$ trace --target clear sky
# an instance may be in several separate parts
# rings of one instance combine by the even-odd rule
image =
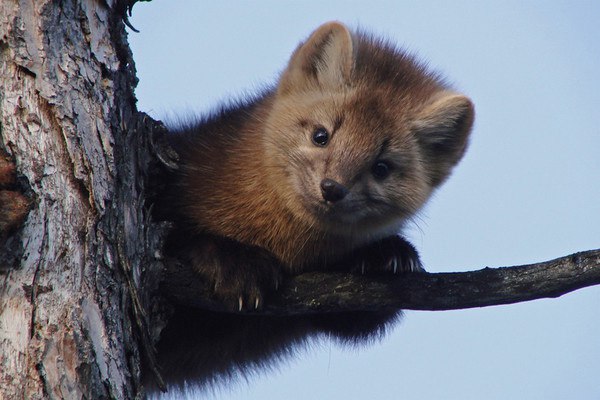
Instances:
[[[437,194],[408,233],[430,272],[458,271],[535,262],[600,247],[600,1],[280,1],[194,1],[156,0],[135,5],[132,22],[142,33],[129,33],[140,80],[137,91],[139,109],[157,118],[205,111],[222,99],[231,98],[275,80],[296,44],[324,21],[337,20],[381,34],[415,52],[448,77],[458,89],[470,96],[476,105],[477,116],[470,149],[453,176]],[[214,399],[345,399],[600,399],[600,286],[581,290],[556,299],[461,311],[435,312],[408,312],[403,322],[383,342],[360,350],[342,349],[330,342],[319,345],[274,371],[218,391]]]

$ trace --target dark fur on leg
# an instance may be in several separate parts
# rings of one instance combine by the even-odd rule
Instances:
[[[195,388],[204,390],[239,379],[247,379],[258,373],[276,369],[288,359],[302,351],[314,340],[334,338],[338,343],[351,346],[368,343],[381,338],[386,328],[391,326],[401,314],[397,311],[382,313],[362,312],[282,317],[220,313],[188,308],[179,308],[173,316],[162,334],[158,347],[158,359],[162,375],[170,390],[174,389]],[[157,390],[150,381],[145,383],[153,391]],[[145,374],[148,381],[149,374]]]
[[[407,272],[419,272],[424,271],[417,251],[413,245],[404,238],[398,235],[394,235],[380,240],[355,250],[340,263],[340,267],[350,265],[353,272],[364,274],[382,273],[387,274],[397,274]]]
[[[178,309],[163,332],[158,348],[158,357],[163,376],[170,388],[182,389],[191,386],[202,389],[235,379],[250,377],[257,372],[275,368],[315,339],[332,339],[340,344],[353,346],[371,343],[381,339],[391,327],[401,319],[402,312],[398,310],[376,311],[362,311],[296,316],[268,316],[213,312],[183,307]],[[409,266],[421,266],[416,249],[402,237],[394,236],[360,249],[346,260],[368,260],[370,264],[367,273],[384,273],[391,275],[394,271],[384,264],[393,256],[397,258],[400,272],[415,270]],[[227,240],[205,236],[196,245],[197,252],[195,262],[202,262],[221,268],[233,268],[239,264],[232,263],[231,257],[236,257],[245,262],[252,256],[257,268],[265,253]],[[203,276],[210,274],[212,269],[198,265]],[[211,278],[217,283],[221,278]],[[340,262],[347,269],[349,264]],[[241,283],[233,286],[239,289]],[[266,261],[270,260],[267,252]]]
[[[278,260],[266,250],[255,246],[248,246],[227,238],[209,235],[188,235],[183,241],[177,233],[170,241],[170,253],[177,254],[180,259],[190,264],[198,273],[200,278],[204,279],[212,285],[215,297],[222,301],[231,311],[254,310],[262,308],[266,296],[274,291],[279,287],[282,277],[282,267]]]

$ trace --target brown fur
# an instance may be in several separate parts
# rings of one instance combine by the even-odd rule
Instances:
[[[200,273],[215,283],[216,293],[228,301],[235,300],[258,307],[262,301],[262,291],[276,286],[281,273],[297,273],[311,269],[325,269],[353,254],[395,234],[424,204],[434,189],[444,181],[464,153],[473,119],[473,107],[468,98],[453,92],[441,79],[405,53],[384,42],[359,32],[353,34],[343,25],[334,22],[323,25],[296,49],[276,88],[244,104],[238,104],[189,127],[182,127],[173,138],[174,146],[182,157],[181,170],[175,190],[180,216],[198,238],[189,252]],[[348,190],[347,196],[336,202],[325,201],[319,185],[325,179],[332,179]],[[389,246],[382,269],[396,259],[409,258],[418,267],[417,253],[406,255],[406,245],[396,250]],[[378,180],[370,170],[381,159],[391,166],[390,176]],[[318,146],[311,142],[312,133],[321,126],[331,135],[326,146]],[[230,245],[223,251],[223,241],[247,246],[237,259]],[[362,259],[352,261],[364,264],[373,253],[367,251]],[[248,254],[261,253],[258,263]],[[273,257],[265,264],[266,254]]]

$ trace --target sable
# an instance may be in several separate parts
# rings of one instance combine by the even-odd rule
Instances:
[[[451,173],[466,151],[475,112],[471,100],[455,91],[417,60],[386,42],[362,32],[352,32],[338,22],[323,24],[296,48],[275,87],[255,96],[229,105],[208,116],[183,123],[171,130],[170,143],[179,158],[169,179],[161,209],[175,225],[166,249],[171,269],[163,288],[177,302],[196,297],[203,309],[179,308],[163,331],[157,357],[167,385],[208,382],[270,365],[313,337],[328,337],[354,344],[368,342],[380,336],[402,315],[394,303],[384,302],[384,308],[344,306],[373,292],[367,286],[380,283],[382,290],[401,282],[399,274],[423,271],[416,248],[397,233],[414,216]],[[319,296],[297,302],[290,298],[301,287],[299,294]],[[326,301],[340,301],[339,306],[319,308]],[[345,292],[342,297],[330,296],[324,290]],[[268,314],[247,315],[262,309]],[[279,310],[284,316],[266,315]],[[283,304],[293,305],[285,313]],[[206,311],[226,309],[229,313]]]
[[[466,150],[474,115],[473,106],[468,98],[455,92],[436,74],[429,71],[417,60],[386,42],[362,32],[351,32],[341,23],[331,22],[321,26],[296,49],[275,87],[253,98],[230,105],[207,117],[181,125],[173,131],[169,140],[181,159],[168,191],[177,227],[168,252],[194,267],[200,279],[210,283],[215,298],[232,310],[258,309],[267,304],[266,299],[287,276],[310,271],[353,270],[368,274],[383,271],[392,277],[396,272],[421,270],[417,250],[396,233],[422,207],[436,188],[447,178]]]

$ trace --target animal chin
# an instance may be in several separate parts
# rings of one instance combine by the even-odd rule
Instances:
[[[354,229],[364,224],[368,218],[364,202],[352,201],[345,199],[341,201],[332,203],[324,200],[321,194],[307,189],[302,185],[298,185],[298,189],[297,193],[303,208],[305,212],[312,216],[312,220],[328,229],[336,230],[345,230]]]
[[[365,214],[365,209],[358,204],[348,203],[332,203],[321,200],[312,204],[311,211],[315,217],[319,219],[325,225],[335,230],[343,230],[354,229],[363,224],[367,217]]]

